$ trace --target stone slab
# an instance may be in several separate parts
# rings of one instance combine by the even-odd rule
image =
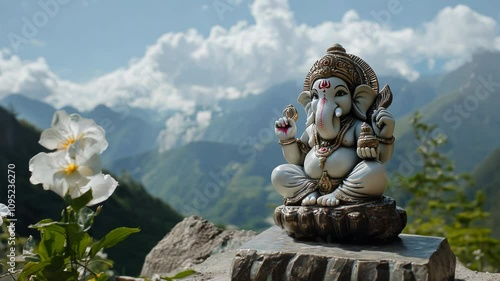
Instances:
[[[312,242],[297,241],[290,237],[280,228],[273,226],[239,248],[234,259],[231,274],[231,280],[238,281],[298,281],[307,280],[316,281],[339,280],[391,280],[428,280],[432,281],[447,280],[454,280],[456,259],[450,248],[446,238],[412,235],[401,235],[393,243],[378,245],[364,245]]]

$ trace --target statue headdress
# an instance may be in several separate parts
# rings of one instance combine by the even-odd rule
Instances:
[[[392,94],[388,85],[385,85],[379,94],[379,85],[377,77],[372,68],[362,59],[355,55],[346,53],[346,51],[340,44],[336,44],[327,49],[327,53],[320,59],[314,63],[306,77],[304,83],[304,91],[310,91],[313,85],[316,80],[322,78],[337,77],[345,81],[348,86],[352,94],[355,88],[361,84],[365,84],[372,88],[378,95],[377,99],[374,104],[372,109],[374,110],[381,107],[387,108],[392,102]]]
[[[322,78],[337,77],[345,81],[352,92],[359,84],[365,84],[369,86],[378,93],[379,89],[378,80],[374,71],[363,59],[351,54],[347,54],[345,49],[339,44],[336,44],[327,49],[327,53],[320,59],[315,62],[306,77],[304,83],[304,91],[310,91],[315,80]]]

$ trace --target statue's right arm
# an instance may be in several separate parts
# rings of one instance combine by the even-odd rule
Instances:
[[[297,126],[295,122],[292,118],[284,117],[278,119],[275,123],[275,133],[279,141],[282,146],[282,150],[285,160],[290,164],[303,165],[305,157],[309,148],[308,141],[309,143],[309,136],[308,132],[309,128],[306,129],[300,139],[296,138]]]
[[[296,142],[287,145],[283,145],[282,148],[283,155],[285,159],[289,164],[302,165],[304,164],[305,157],[307,153],[300,147],[300,143],[305,144],[308,148],[309,136],[306,129],[300,138],[298,138]]]

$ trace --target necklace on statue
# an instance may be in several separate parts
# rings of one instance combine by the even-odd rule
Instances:
[[[332,140],[323,140],[319,135],[316,126],[314,127],[315,131],[314,137],[315,145],[315,154],[319,159],[319,165],[321,169],[323,169],[327,158],[336,150],[339,148],[346,133],[353,125],[355,123],[355,119],[353,116],[349,116],[341,121],[341,128],[336,138]]]

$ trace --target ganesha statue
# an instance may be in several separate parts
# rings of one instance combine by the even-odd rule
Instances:
[[[394,117],[387,109],[392,100],[392,92],[387,84],[380,92],[378,80],[372,68],[361,58],[347,53],[341,45],[337,44],[327,49],[327,54],[314,63],[305,79],[303,91],[298,95],[298,102],[304,107],[306,114],[306,127],[300,138],[296,138],[298,111],[291,105],[286,108],[282,117],[275,124],[275,133],[282,147],[282,151],[287,164],[280,165],[273,170],[271,180],[274,187],[284,198],[284,205],[277,208],[274,216],[276,223],[294,237],[327,237],[337,240],[356,237],[363,241],[372,238],[384,240],[397,236],[406,225],[406,213],[395,205],[395,201],[383,195],[388,183],[384,164],[392,157],[395,139],[393,135],[395,126]]]

